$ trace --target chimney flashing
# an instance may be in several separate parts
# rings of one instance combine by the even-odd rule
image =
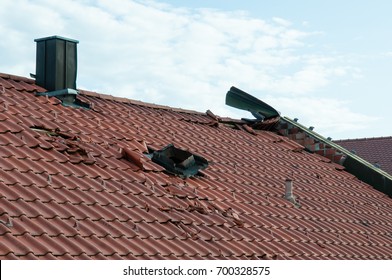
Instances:
[[[58,98],[63,106],[77,108],[89,109],[91,108],[90,104],[78,99],[77,97],[78,93],[78,91],[73,89],[68,88],[60,90],[48,92],[40,92],[35,94],[38,96],[43,96],[54,97]]]
[[[39,96],[45,96],[45,95],[49,97],[57,97],[67,95],[77,95],[78,93],[78,91],[73,89],[67,88],[65,89],[48,92],[41,92],[36,94]]]

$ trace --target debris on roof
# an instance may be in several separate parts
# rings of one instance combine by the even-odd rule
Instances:
[[[392,206],[392,200],[344,170],[338,169],[336,164],[326,157],[309,152],[301,145],[272,131],[258,129],[251,122],[150,104],[79,90],[80,98],[95,105],[93,110],[62,106],[55,97],[34,95],[45,90],[29,79],[0,73],[0,87],[5,89],[0,96],[0,222],[0,259],[390,259],[392,252],[390,231],[392,219],[388,214]],[[296,185],[290,196],[286,194],[286,178],[291,178]],[[145,153],[163,159],[164,168],[148,158]],[[179,177],[166,172],[171,168],[181,173]],[[187,176],[201,171],[203,176]]]
[[[208,167],[208,161],[202,157],[191,153],[187,151],[176,148],[172,143],[160,150],[154,151],[148,154],[152,161],[164,167],[169,172],[180,176],[184,178],[187,178],[198,174],[200,170],[204,169]]]
[[[274,108],[260,100],[237,88],[232,86],[226,95],[226,105],[228,105],[239,109],[246,110],[252,113],[252,114],[257,120],[261,120],[275,118],[280,115]]]
[[[244,110],[250,111],[256,119],[252,119],[242,118],[243,121],[242,128],[252,134],[254,134],[252,128],[260,130],[269,130],[275,127],[278,122],[280,118],[280,114],[274,108],[260,100],[245,92],[233,86],[229,90],[226,95],[226,105],[239,109]],[[241,126],[236,122],[235,126],[238,128]],[[224,118],[220,120],[224,122]]]
[[[392,199],[349,173],[335,162],[336,153],[331,156],[310,151],[309,147],[314,144],[321,146],[324,142],[307,143],[307,139],[311,136],[317,140],[313,131],[302,130],[300,126],[282,126],[281,118],[265,105],[254,112],[264,115],[264,120],[248,121],[220,117],[209,112],[203,113],[173,108],[79,90],[78,98],[94,106],[92,110],[63,106],[55,96],[40,96],[35,93],[47,91],[30,79],[0,73],[0,259],[126,259],[130,260],[165,259],[256,259],[391,259]],[[296,130],[286,135],[283,129]],[[287,185],[288,177],[296,185]],[[299,145],[300,135],[305,142]]]
[[[307,128],[297,122],[283,116],[275,127],[276,131],[280,134],[289,138],[304,146],[307,150],[321,155],[329,159],[336,164],[337,170],[345,169],[352,174],[356,176],[361,180],[371,185],[376,189],[392,197],[392,175],[391,175],[368,162],[354,152],[347,150],[337,142],[332,142],[331,140],[327,139],[313,131],[313,127]],[[385,151],[388,153],[388,147]]]
[[[330,159],[336,164],[338,170],[345,168],[360,179],[377,189],[392,197],[392,175],[379,169],[379,165],[370,163],[353,153],[334,143],[331,138],[326,138],[316,133],[313,126],[307,128],[298,123],[298,117],[293,120],[286,117],[281,117],[277,110],[262,101],[232,86],[226,96],[226,104],[233,107],[250,111],[256,118],[256,120],[242,119],[251,124],[251,128],[245,124],[241,126],[251,134],[256,134],[252,128],[274,130],[304,146],[308,151],[320,154]]]

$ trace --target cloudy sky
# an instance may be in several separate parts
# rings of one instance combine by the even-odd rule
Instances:
[[[24,76],[35,73],[35,39],[55,35],[78,39],[78,87],[103,93],[204,112],[208,109],[221,116],[250,117],[248,113],[228,107],[224,104],[226,91],[233,85],[270,104],[284,115],[292,118],[297,117],[302,124],[315,127],[315,131],[335,139],[386,136],[392,136],[392,16],[392,1],[370,1],[300,1],[204,0],[196,1],[162,0],[156,1],[112,0],[55,1],[49,0],[0,0],[0,72]]]

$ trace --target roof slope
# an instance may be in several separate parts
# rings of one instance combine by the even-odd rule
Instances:
[[[33,93],[45,91],[34,84],[34,80],[1,74],[0,79],[0,259],[390,259],[392,255],[392,200],[356,178],[322,156],[306,152],[303,147],[285,137],[266,131],[255,131],[245,125],[223,122],[210,113],[206,114],[153,105],[84,91],[78,97],[93,106],[90,110],[62,106],[56,97],[37,96]],[[198,176],[184,179],[165,173],[162,168],[143,155],[148,149],[159,149],[171,143],[209,160],[209,167]],[[284,198],[284,185],[287,178],[294,179],[294,193],[301,206],[297,207]]]
[[[392,136],[390,137],[377,137],[373,138],[351,139],[339,140],[333,141],[351,151],[355,151],[356,154],[371,163],[379,165],[381,169],[387,172],[392,175]]]

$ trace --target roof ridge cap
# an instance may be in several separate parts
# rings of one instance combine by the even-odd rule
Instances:
[[[79,93],[83,95],[100,98],[103,99],[107,100],[111,100],[119,102],[132,104],[134,105],[138,105],[155,109],[160,109],[169,110],[177,112],[187,113],[190,114],[202,115],[204,116],[208,114],[201,112],[200,112],[193,110],[186,109],[173,107],[164,105],[161,105],[153,103],[145,102],[124,97],[119,97],[108,94],[105,94],[87,90],[78,89]]]
[[[378,137],[373,137],[357,138],[349,138],[345,139],[333,140],[333,142],[344,142],[351,141],[351,142],[355,141],[359,141],[374,140],[391,139],[392,139],[392,136],[382,136]]]
[[[10,79],[16,81],[21,81],[26,82],[30,84],[35,84],[35,80],[33,79],[21,76],[10,74],[0,72],[0,76],[1,78]]]
[[[128,98],[124,97],[119,97],[108,94],[105,94],[92,91],[83,89],[78,89],[78,92],[83,95],[100,98],[107,100],[111,100],[119,102],[133,104],[151,108],[156,109],[170,110],[171,111],[190,114],[195,115],[208,116],[207,112],[201,112],[193,110],[174,107],[141,101]],[[36,85],[34,79],[16,75],[5,73],[0,72],[0,78],[10,79],[16,81],[22,81],[31,84]],[[223,119],[231,119],[231,118],[227,117],[227,118],[223,117]],[[220,116],[217,117],[221,118]]]

